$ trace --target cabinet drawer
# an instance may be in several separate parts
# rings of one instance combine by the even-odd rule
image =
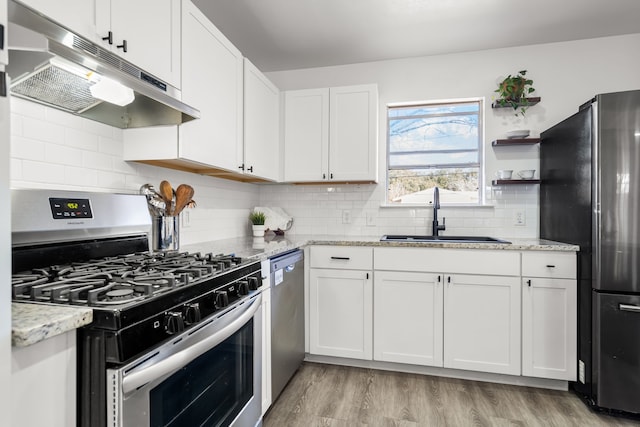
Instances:
[[[312,246],[310,250],[311,257],[310,262],[310,268],[348,269],[367,270],[371,270],[373,266],[372,248],[362,247],[322,246]]]
[[[577,277],[576,256],[574,252],[567,253],[555,252],[522,252],[522,276],[558,278],[574,279]]]
[[[516,276],[520,276],[520,253],[516,251],[496,250],[432,248],[388,248],[376,247],[374,253],[375,270],[389,270],[423,272],[441,272],[465,274],[478,274]]]

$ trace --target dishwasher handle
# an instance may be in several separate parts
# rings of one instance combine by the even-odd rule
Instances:
[[[272,274],[276,271],[292,266],[298,262],[302,261],[304,258],[304,252],[298,249],[270,259],[270,271]],[[292,269],[288,271],[292,271],[293,267]]]

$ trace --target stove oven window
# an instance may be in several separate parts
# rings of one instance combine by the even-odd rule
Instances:
[[[150,423],[151,427],[162,426],[229,426],[236,417],[253,396],[253,337],[254,329],[252,320],[225,341],[194,360],[150,391]]]

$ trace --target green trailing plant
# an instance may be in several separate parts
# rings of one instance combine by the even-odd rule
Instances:
[[[498,84],[498,88],[494,91],[500,95],[500,99],[496,100],[497,104],[503,107],[511,106],[516,111],[516,116],[519,115],[525,116],[525,113],[529,106],[525,96],[535,91],[533,87],[533,80],[526,77],[527,70],[520,70],[516,76],[509,75],[501,82]],[[517,110],[520,108],[519,113]]]
[[[264,213],[259,211],[254,211],[249,214],[249,218],[252,224],[255,225],[264,225],[265,223],[266,217]]]

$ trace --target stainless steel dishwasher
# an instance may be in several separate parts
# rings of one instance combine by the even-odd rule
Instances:
[[[271,277],[271,365],[272,387],[272,401],[275,401],[304,359],[304,254],[302,250],[296,250],[271,259],[270,273]]]

